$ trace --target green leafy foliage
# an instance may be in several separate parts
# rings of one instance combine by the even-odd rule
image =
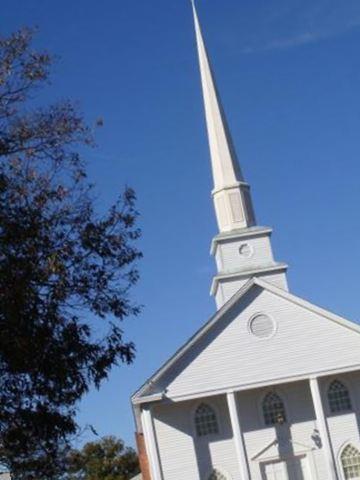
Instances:
[[[122,441],[113,437],[105,437],[99,441],[87,443],[82,450],[70,452],[65,480],[129,480],[139,472],[139,465],[137,455],[133,449],[126,447]]]
[[[96,212],[91,186],[87,180],[84,164],[77,151],[93,144],[90,131],[71,102],[66,101],[42,108],[34,107],[33,97],[48,78],[51,61],[49,54],[36,52],[31,49],[32,32],[25,29],[0,40],[0,462],[10,469],[15,479],[54,478],[62,469],[71,438],[77,433],[76,410],[79,401],[92,385],[99,387],[114,365],[133,362],[135,351],[133,343],[125,340],[120,324],[124,318],[139,314],[139,308],[130,300],[129,292],[138,279],[137,261],[141,255],[134,243],[141,235],[136,225],[135,193],[128,188],[108,211],[101,215]]]

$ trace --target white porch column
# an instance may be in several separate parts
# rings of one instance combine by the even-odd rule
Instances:
[[[316,378],[310,378],[310,385],[313,402],[316,416],[317,424],[318,429],[321,437],[322,445],[326,460],[329,479],[334,480],[338,479],[334,457],[332,449],[330,437],[327,423],[322,402],[318,379]]]
[[[227,392],[227,401],[230,415],[231,423],[238,461],[239,466],[242,480],[250,480],[249,469],[248,461],[246,451],[239,415],[237,407],[235,393],[233,392]]]
[[[160,459],[157,444],[156,437],[151,410],[150,407],[145,407],[142,411],[141,418],[144,436],[146,449],[148,456],[152,480],[162,480],[162,475]]]

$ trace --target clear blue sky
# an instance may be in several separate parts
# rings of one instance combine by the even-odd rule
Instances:
[[[124,325],[127,336],[137,342],[138,354],[135,365],[117,369],[100,391],[91,393],[80,405],[79,420],[83,426],[91,422],[101,435],[116,434],[133,444],[133,422],[129,402],[130,394],[185,340],[214,312],[215,306],[208,293],[214,266],[208,250],[216,229],[210,196],[211,176],[189,0],[61,0],[1,0],[1,32],[8,32],[23,25],[37,25],[40,30],[36,43],[61,57],[54,70],[53,83],[44,95],[44,101],[66,97],[76,99],[91,124],[101,115],[106,123],[97,135],[98,149],[88,154],[90,177],[96,181],[100,208],[108,206],[126,183],[136,188],[143,232],[141,244],[145,257],[141,264],[142,279],[134,295],[145,307],[140,318],[127,320]],[[289,282],[293,292],[352,319],[360,318],[359,271],[360,197],[360,2],[355,0],[198,0],[199,13],[244,172],[252,187],[259,223],[275,227],[273,243],[277,260],[290,263]]]

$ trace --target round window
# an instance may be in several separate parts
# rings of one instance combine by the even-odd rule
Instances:
[[[269,338],[275,333],[276,326],[272,318],[265,314],[258,314],[251,319],[249,325],[250,332],[256,337],[260,339],[264,339]]]
[[[251,245],[247,243],[243,243],[245,244],[240,245],[239,250],[239,254],[244,257],[247,258],[251,257],[253,254],[253,249]]]

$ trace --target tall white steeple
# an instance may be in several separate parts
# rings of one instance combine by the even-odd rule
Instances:
[[[220,233],[214,239],[212,245],[212,254],[215,256],[218,272],[214,279],[211,291],[219,308],[253,276],[259,276],[272,283],[287,290],[286,270],[287,265],[274,261],[270,239],[272,229],[256,225],[249,186],[245,181],[242,174],[218,91],[203,37],[194,1],[191,0],[193,10],[202,86],[214,184],[214,188],[212,192],[217,220]]]
[[[213,195],[218,225],[221,232],[253,226],[255,221],[248,184],[244,181],[224,111],[221,102],[205,45],[195,5],[192,1],[202,84],[208,134],[210,148],[214,186]]]

